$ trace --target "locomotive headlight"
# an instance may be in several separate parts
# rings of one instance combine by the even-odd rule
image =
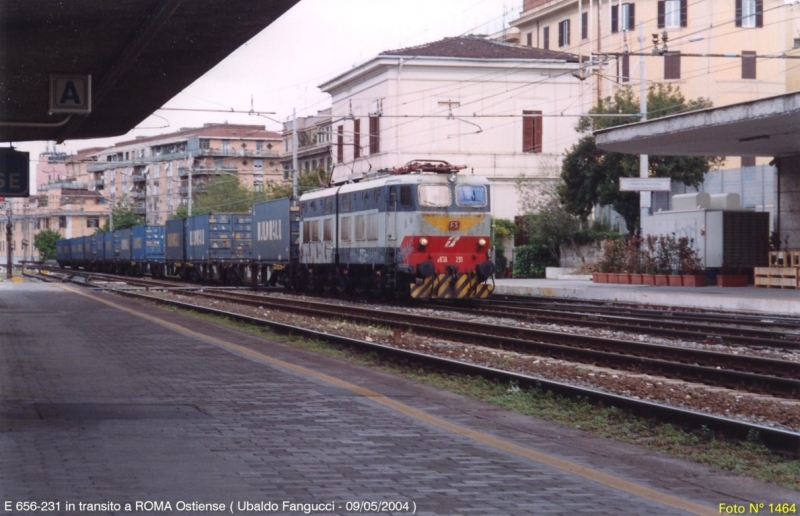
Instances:
[[[427,247],[429,243],[428,239],[424,237],[423,237],[419,239],[419,243],[420,247]]]
[[[478,243],[478,246],[481,247],[485,246],[487,242],[486,241],[484,238],[480,238],[477,243]]]

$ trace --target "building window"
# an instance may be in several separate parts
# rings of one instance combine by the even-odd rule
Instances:
[[[523,111],[523,152],[528,153],[542,153],[542,124],[543,120],[541,111],[526,111]]]
[[[353,140],[354,148],[354,159],[361,157],[360,134],[360,119],[355,119],[353,124],[354,130]]]
[[[344,143],[343,138],[343,131],[344,129],[342,125],[338,125],[337,128],[337,163],[344,163],[344,156],[343,147]]]
[[[658,9],[658,28],[676,28],[688,26],[688,0],[659,0],[657,5]]]
[[[559,47],[569,46],[570,42],[570,20],[565,20],[559,23]]]
[[[253,159],[253,165],[254,169],[263,169],[263,159],[259,158],[255,158],[257,159]]]
[[[735,25],[739,27],[754,28],[763,26],[763,0],[736,0],[735,10],[736,16]]]
[[[65,216],[59,216],[59,227],[60,229],[64,229],[67,228],[67,217]]]
[[[583,12],[581,15],[581,39],[584,40],[588,39],[589,28],[588,25],[588,12]]]
[[[756,51],[742,51],[742,79],[756,79]]]
[[[618,5],[612,6],[611,19],[611,31],[614,33],[621,31],[631,31],[635,26],[635,5],[630,3]]]
[[[531,34],[530,32],[526,34],[526,44],[528,47],[532,47],[532,32]]]
[[[264,141],[256,141],[256,150],[258,151],[262,151],[264,147]]]
[[[545,49],[549,49],[550,47],[549,43],[550,37],[550,32],[549,27],[544,27],[543,30],[543,41],[542,48]]]
[[[618,61],[618,66],[620,67],[619,74],[619,83],[626,83],[630,82],[630,54],[623,54]]]
[[[283,174],[283,179],[288,181],[290,177],[292,172],[291,165],[287,163],[287,164],[284,165]]]
[[[228,151],[230,148],[230,140],[222,140],[222,150],[224,151]]]
[[[681,79],[681,65],[680,52],[667,52],[664,56],[664,80]]]
[[[376,154],[380,152],[380,118],[376,116],[371,116],[373,117],[369,117],[369,142],[370,154]]]

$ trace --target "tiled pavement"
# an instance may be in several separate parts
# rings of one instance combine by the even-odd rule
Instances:
[[[67,503],[121,503],[121,510],[90,513],[139,514],[176,513],[180,502],[222,503],[228,513],[241,514],[238,503],[277,502],[280,511],[282,502],[335,504],[314,514],[348,514],[347,501],[396,501],[416,503],[417,514],[523,515],[534,514],[685,514],[681,510],[589,480],[399,413],[371,399],[275,365],[263,364],[202,340],[51,285],[0,283],[0,505],[0,514],[31,514],[16,510],[18,501],[59,502],[62,514],[91,514],[78,509],[66,511]],[[719,502],[796,500],[799,494],[713,471],[507,412],[374,371],[340,362],[113,296],[100,294],[103,299],[152,313],[203,334],[251,347],[266,355],[353,382],[439,418],[702,504],[714,510]],[[169,502],[172,511],[125,511],[126,502]]]

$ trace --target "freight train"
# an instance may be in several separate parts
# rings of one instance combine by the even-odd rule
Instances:
[[[132,274],[150,274],[155,277],[176,276],[189,280],[235,284],[279,284],[298,291],[331,292],[356,296],[408,297],[422,299],[459,299],[488,297],[493,290],[495,266],[490,257],[490,184],[484,177],[460,174],[464,167],[438,162],[412,162],[403,167],[380,171],[360,180],[352,180],[303,194],[299,199],[281,199],[254,204],[249,214],[215,213],[170,220],[163,226],[138,226],[131,229],[57,241],[58,259],[60,266]]]

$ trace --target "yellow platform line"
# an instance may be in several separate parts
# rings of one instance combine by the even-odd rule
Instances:
[[[518,445],[497,437],[465,427],[426,413],[371,390],[323,373],[271,357],[243,346],[197,332],[151,315],[138,312],[134,310],[69,287],[58,284],[62,289],[78,294],[173,330],[180,333],[251,358],[258,362],[268,365],[277,366],[324,382],[344,389],[367,398],[412,418],[469,438],[481,443],[582,477],[587,479],[645,499],[701,516],[719,515],[718,511],[709,507],[685,500],[600,471]]]

